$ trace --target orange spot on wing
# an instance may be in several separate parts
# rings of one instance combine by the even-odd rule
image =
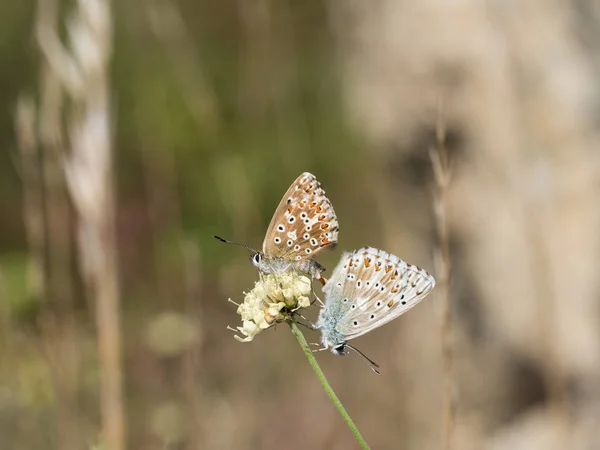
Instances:
[[[320,215],[318,218],[319,221],[323,221],[326,217],[326,215]]]
[[[381,269],[381,263],[379,262],[377,262],[375,266],[375,270],[378,271],[382,270]]]
[[[364,258],[364,264],[366,268],[370,267],[370,262],[369,258]]]
[[[351,268],[353,266],[353,262],[351,259],[348,264]]]
[[[387,304],[388,307],[392,307],[394,305],[394,301],[393,300],[391,301]]]
[[[397,293],[399,290],[396,288],[392,288],[391,291],[391,293]]]
[[[317,206],[316,208],[316,212],[319,213],[323,210],[322,209],[321,206]]]
[[[329,228],[329,224],[325,223],[321,225],[321,229],[325,229]]]
[[[391,271],[392,267],[390,266],[386,266],[385,271],[387,273],[389,273]]]
[[[293,211],[293,207],[291,206],[292,205],[288,206],[287,211],[291,213]]]

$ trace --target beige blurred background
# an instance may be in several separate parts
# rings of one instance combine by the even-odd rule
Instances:
[[[290,183],[303,171],[315,173],[333,203],[342,229],[337,249],[318,258],[331,272],[342,251],[369,245],[382,248],[435,274],[439,286],[422,304],[392,323],[352,342],[382,366],[379,378],[355,355],[340,358],[325,352],[317,355],[327,377],[373,449],[476,449],[507,450],[600,449],[600,179],[600,3],[593,0],[499,1],[335,0],[294,2],[287,0],[166,1],[42,0],[0,4],[0,214],[0,436],[2,449],[356,449],[353,437],[324,393],[287,326],[280,325],[241,345],[225,327],[240,324],[234,305],[258,278],[245,250],[216,242],[213,233],[259,248],[274,209]],[[449,184],[436,184],[430,150],[449,157]],[[310,342],[320,337],[307,331]]]

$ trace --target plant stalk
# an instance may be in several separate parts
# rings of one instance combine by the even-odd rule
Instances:
[[[341,402],[331,387],[316,360],[304,336],[298,327],[297,323],[292,320],[289,324],[294,335],[298,341],[313,370],[327,394],[351,430],[362,449],[369,449],[369,447],[355,424],[349,415]]]

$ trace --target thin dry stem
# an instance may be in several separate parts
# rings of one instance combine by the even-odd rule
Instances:
[[[441,348],[443,363],[444,384],[443,395],[443,425],[442,448],[448,450],[452,447],[453,434],[455,425],[456,405],[454,394],[453,360],[454,356],[453,326],[451,300],[449,288],[451,265],[447,216],[447,206],[448,190],[450,182],[450,170],[447,149],[445,145],[446,135],[445,126],[442,114],[442,105],[440,101],[436,129],[436,147],[430,150],[430,156],[432,164],[435,184],[433,205],[438,245],[436,253],[436,259],[438,286],[438,294],[441,300],[442,308],[441,335]]]
[[[39,199],[32,198],[31,208],[36,208],[37,212],[28,211],[26,215],[33,215],[39,223],[28,228],[37,228],[38,237],[30,232],[28,241],[31,258],[38,264],[43,264],[43,289],[36,294],[36,298],[43,299],[51,306],[39,316],[40,342],[39,348],[44,347],[44,343],[48,342],[47,348],[42,352],[49,367],[58,401],[58,431],[61,447],[66,450],[77,449],[83,445],[78,420],[80,413],[78,403],[78,382],[81,366],[81,356],[74,310],[74,294],[71,261],[72,247],[71,210],[67,194],[61,160],[64,150],[63,127],[61,115],[64,104],[62,88],[58,77],[46,58],[42,57],[40,63],[40,96],[39,105],[31,104],[31,123],[34,127],[27,131],[37,146],[33,162],[38,167],[25,169],[25,160],[21,160],[24,191],[38,190]],[[37,30],[56,28],[58,21],[58,11],[52,2],[39,3],[36,25]]]
[[[36,36],[54,85],[70,95],[71,105],[68,126],[71,150],[69,155],[61,155],[69,191],[78,215],[78,243],[83,276],[88,290],[95,302],[101,375],[101,407],[103,439],[110,450],[123,450],[125,446],[125,431],[123,407],[119,297],[115,232],[114,228],[115,216],[112,187],[112,163],[108,74],[112,37],[110,5],[106,0],[79,0],[68,24],[69,46],[62,45],[56,26],[57,3],[52,0],[39,0]]]

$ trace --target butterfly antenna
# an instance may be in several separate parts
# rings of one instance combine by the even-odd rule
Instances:
[[[249,246],[244,244],[239,243],[228,240],[215,235],[213,235],[214,238],[224,243],[236,245],[241,246],[249,250],[254,253],[258,253],[258,252]]]
[[[356,348],[349,344],[346,344],[346,347],[351,349],[355,351],[364,361],[368,363],[370,367],[377,375],[381,375],[381,373],[378,369],[379,365],[369,358],[366,355]]]

